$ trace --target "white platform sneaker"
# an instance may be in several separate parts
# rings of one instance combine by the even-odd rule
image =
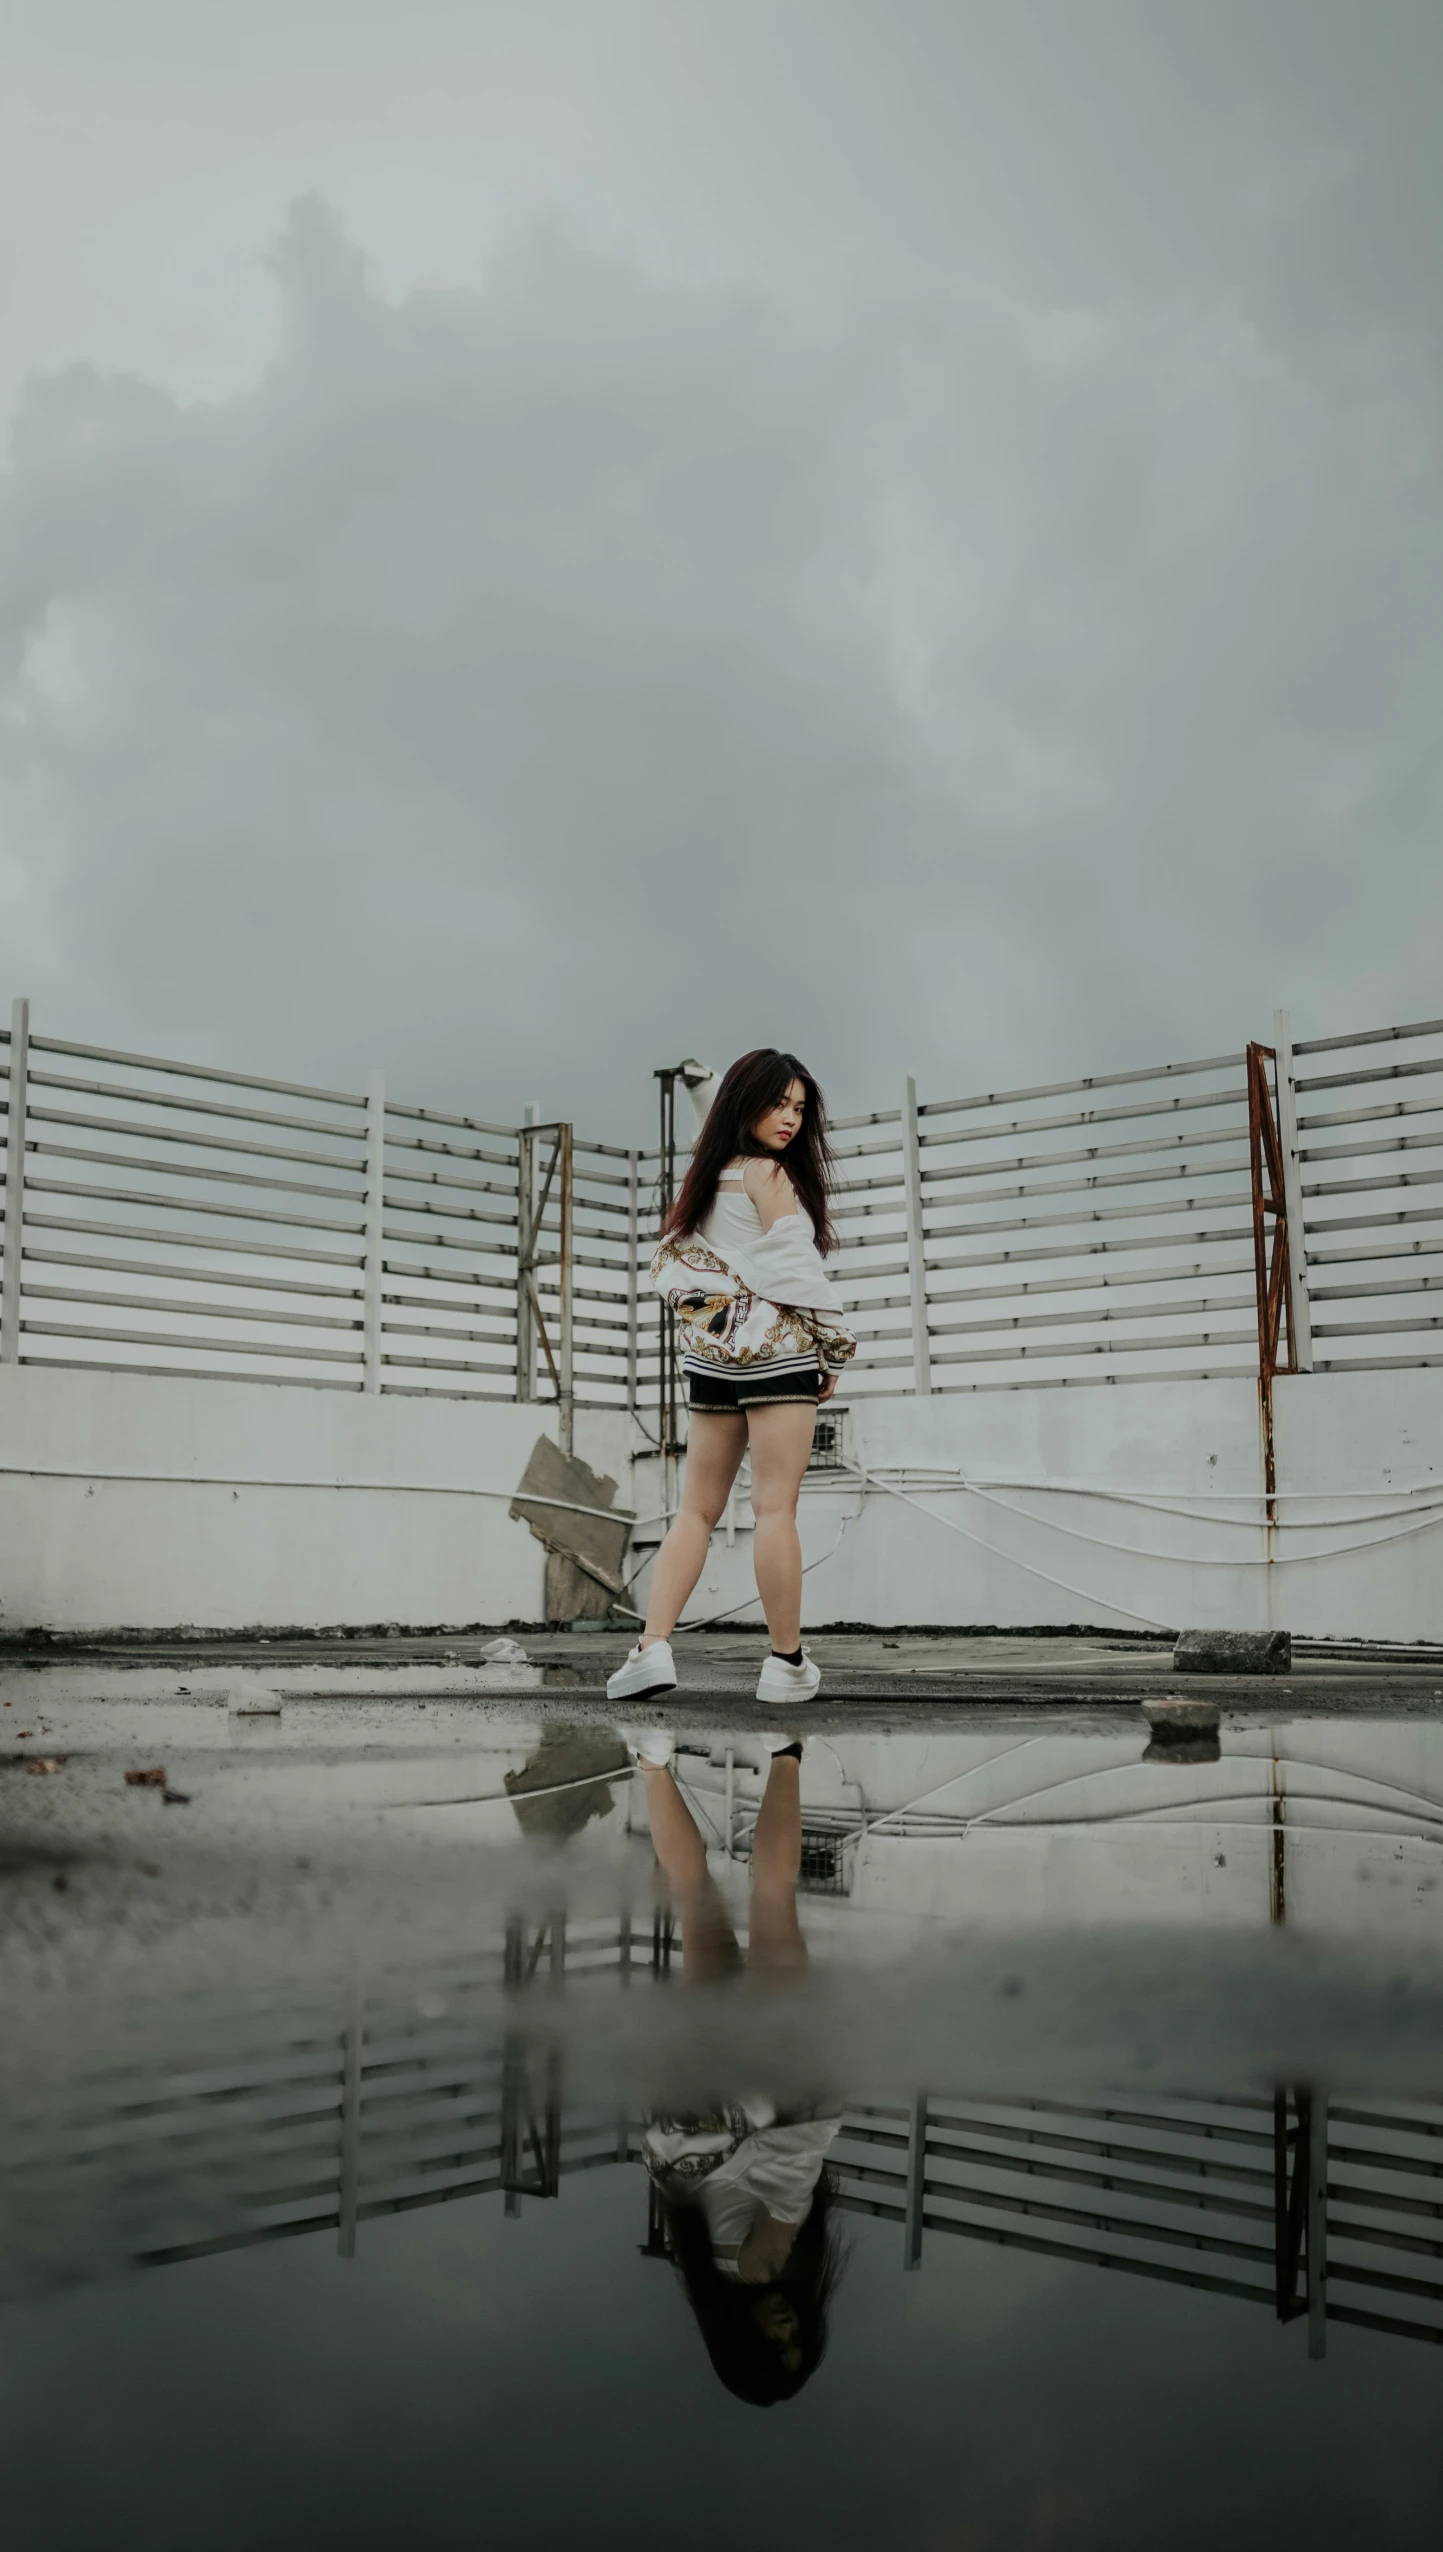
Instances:
[[[670,1731],[622,1724],[618,1730],[630,1753],[639,1764],[653,1768],[664,1768],[671,1763],[675,1753],[675,1741]]]
[[[795,1702],[808,1702],[815,1698],[822,1679],[821,1670],[804,1646],[800,1665],[769,1653],[762,1667],[755,1696],[760,1701],[783,1706]]]
[[[636,1699],[648,1693],[674,1689],[678,1680],[671,1645],[665,1641],[654,1641],[645,1647],[635,1646],[621,1667],[609,1677],[606,1688],[608,1700]]]

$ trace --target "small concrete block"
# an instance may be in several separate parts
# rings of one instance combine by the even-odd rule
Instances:
[[[1219,1705],[1211,1700],[1179,1695],[1161,1695],[1145,1698],[1142,1706],[1153,1733],[1164,1737],[1215,1733],[1219,1726]]]
[[[233,1715],[240,1717],[280,1717],[283,1705],[281,1693],[269,1686],[255,1681],[232,1694],[230,1701],[230,1709]]]
[[[1206,1630],[1182,1632],[1175,1645],[1173,1664],[1176,1673],[1252,1675],[1291,1673],[1292,1667],[1292,1635],[1285,1631],[1259,1632]]]

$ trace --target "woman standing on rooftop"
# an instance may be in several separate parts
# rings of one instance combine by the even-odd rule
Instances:
[[[814,1697],[822,1675],[801,1644],[801,1554],[795,1516],[800,1483],[811,1453],[817,1407],[831,1400],[856,1341],[838,1317],[839,1298],[822,1261],[835,1244],[828,1207],[832,1170],[821,1090],[797,1056],[764,1048],[739,1057],[720,1083],[653,1262],[652,1281],[677,1313],[689,1418],[683,1503],[656,1558],[641,1639],[607,1686],[613,1700],[671,1689],[677,1680],[670,1636],[696,1585],[745,1452],[750,1452],[756,1580],[772,1643],[757,1686],[758,1699],[782,1704]]]

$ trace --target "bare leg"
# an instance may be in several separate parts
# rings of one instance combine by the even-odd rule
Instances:
[[[802,1558],[796,1524],[796,1506],[801,1478],[810,1457],[815,1424],[815,1406],[791,1402],[747,1411],[751,1457],[751,1498],[755,1518],[754,1563],[758,1590],[775,1650],[787,1654],[800,1644]]]
[[[753,1837],[750,1962],[755,1971],[794,1974],[807,1965],[807,1950],[797,1916],[796,1893],[801,1860],[800,1765],[794,1756],[773,1757]]]
[[[682,1506],[661,1546],[652,1574],[646,1621],[639,1641],[642,1646],[669,1638],[703,1570],[711,1534],[724,1510],[747,1443],[747,1421],[740,1413],[692,1412],[690,1418]]]
[[[654,1766],[642,1761],[639,1767],[645,1783],[649,1824],[657,1859],[674,1896],[680,1901],[694,1895],[706,1884],[709,1876],[703,1840],[696,1823],[679,1790],[669,1766]]]
[[[683,1970],[689,1981],[705,1983],[731,1972],[740,1964],[739,1952],[723,1900],[708,1869],[703,1839],[669,1768],[641,1764],[654,1848],[682,1926]]]

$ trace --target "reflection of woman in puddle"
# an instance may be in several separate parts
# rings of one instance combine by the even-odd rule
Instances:
[[[840,2267],[831,2223],[832,2187],[825,2160],[841,2123],[837,2112],[781,2111],[765,2096],[751,2095],[698,2114],[655,2116],[646,2133],[643,2156],[664,2210],[669,2244],[717,2375],[741,2399],[762,2406],[790,2397],[806,2383],[826,2350],[828,2301]],[[702,1837],[671,1772],[672,1739],[658,1730],[633,1739],[645,1786],[652,1839],[681,1928],[683,1975],[689,1983],[713,1983],[747,1966],[771,1983],[799,1976],[808,1963],[795,1905],[801,1850],[800,1743],[776,1740],[752,1841],[749,1949],[745,1963],[707,1861]]]

